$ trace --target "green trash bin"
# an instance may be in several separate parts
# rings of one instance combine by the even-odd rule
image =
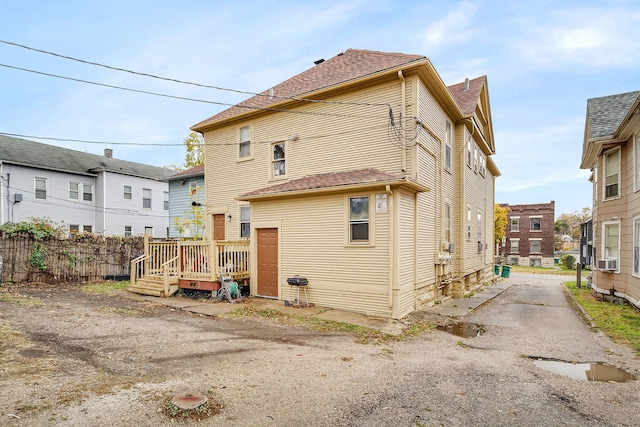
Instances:
[[[500,275],[500,265],[496,264],[495,266],[494,264],[494,274],[496,275]]]
[[[502,267],[502,272],[501,277],[508,278],[509,278],[510,272],[510,268],[512,267],[506,265]]]

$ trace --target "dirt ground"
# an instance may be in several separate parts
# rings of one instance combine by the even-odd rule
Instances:
[[[274,404],[274,395],[293,404],[287,419],[295,418],[296,408],[305,406],[314,382],[344,368],[356,357],[366,353],[375,358],[387,358],[387,350],[356,344],[354,335],[316,332],[306,328],[281,325],[268,320],[223,319],[197,315],[145,301],[124,291],[108,296],[83,292],[78,286],[34,284],[11,287],[16,302],[0,303],[0,425],[40,426],[45,425],[160,425],[171,422],[164,410],[168,401],[177,394],[197,393],[209,396],[212,408],[220,411],[207,422],[226,424],[234,421],[241,425],[276,421],[284,412]],[[323,416],[327,408],[321,405],[314,418]]]
[[[589,329],[564,299],[557,282],[534,282],[524,278],[469,318],[481,324],[482,335],[466,338],[435,330],[410,338],[378,344],[358,344],[354,335],[346,333],[321,333],[302,326],[288,326],[271,320],[219,318],[194,314],[143,300],[124,291],[111,295],[85,293],[77,286],[28,285],[12,288],[13,301],[0,302],[0,426],[112,426],[215,425],[235,426],[362,425],[413,426],[499,425],[638,426],[640,381],[610,384],[579,381],[539,369],[532,363],[532,356],[583,362],[608,362],[640,375],[640,362],[633,353]],[[211,412],[200,419],[167,416],[167,402],[178,393],[208,395]]]

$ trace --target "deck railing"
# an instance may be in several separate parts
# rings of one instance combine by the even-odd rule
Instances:
[[[144,274],[157,275],[176,275],[180,278],[192,280],[207,280],[212,281],[219,280],[221,268],[225,268],[235,280],[248,279],[250,274],[249,240],[235,241],[187,241],[167,240],[157,241],[145,237],[145,254],[133,260],[131,264],[131,282],[133,283]]]

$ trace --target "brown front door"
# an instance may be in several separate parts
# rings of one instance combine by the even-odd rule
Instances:
[[[213,214],[213,240],[225,240],[225,214]]]
[[[278,228],[270,228],[266,229],[257,229],[257,261],[258,265],[257,290],[257,294],[261,296],[267,296],[278,297]]]

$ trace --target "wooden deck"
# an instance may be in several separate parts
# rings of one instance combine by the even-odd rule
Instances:
[[[159,240],[155,241],[145,235],[145,253],[131,261],[131,271],[130,284],[127,290],[135,293],[163,297],[169,297],[179,290],[181,283],[189,283],[192,289],[195,283],[204,283],[207,288],[211,284],[220,280],[220,274],[223,268],[230,273],[233,279],[239,282],[249,280],[249,241],[193,241]]]

